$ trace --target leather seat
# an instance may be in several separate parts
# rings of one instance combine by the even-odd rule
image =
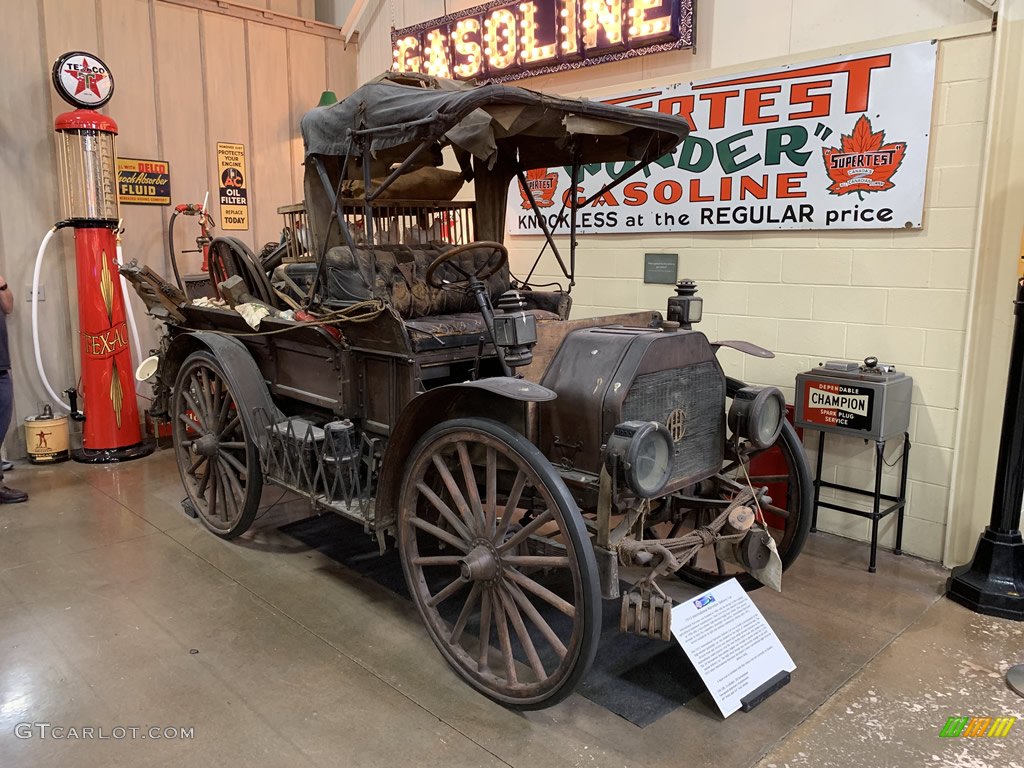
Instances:
[[[481,336],[489,341],[483,318],[479,311],[430,316],[405,321],[414,351],[424,351],[452,347],[477,345]],[[526,310],[526,314],[531,315],[540,323],[560,320],[556,313],[538,309]]]
[[[476,345],[487,335],[486,327],[473,296],[466,290],[433,288],[426,281],[426,271],[430,264],[452,246],[446,243],[434,241],[413,247],[405,245],[379,245],[373,250],[373,259],[368,249],[356,249],[355,254],[346,246],[333,247],[326,253],[325,280],[329,299],[340,301],[358,301],[376,296],[388,302],[405,321],[414,351]],[[567,294],[530,291],[523,296],[531,307],[525,311],[536,318],[538,323],[567,318],[572,301]],[[491,249],[479,248],[462,254],[453,260],[470,274],[496,257]],[[315,272],[315,263],[282,264],[294,281],[306,290]],[[508,270],[502,270],[485,281],[492,301],[509,288]],[[373,269],[373,287],[366,288]],[[459,276],[453,269],[450,273],[454,280]]]
[[[380,245],[375,248],[372,255],[368,250],[357,249],[354,255],[348,247],[340,246],[328,250],[326,267],[329,298],[341,300],[351,300],[356,297],[367,298],[371,295],[385,299],[404,320],[477,311],[475,298],[466,291],[434,288],[426,283],[426,272],[431,263],[452,246],[436,241],[413,248],[405,245]],[[467,272],[473,272],[498,257],[489,249],[480,247],[455,257],[454,262]],[[501,270],[486,280],[489,297],[494,299],[509,288],[508,270]],[[373,269],[373,285],[368,293],[365,286]],[[449,272],[454,280],[459,275],[453,270]]]

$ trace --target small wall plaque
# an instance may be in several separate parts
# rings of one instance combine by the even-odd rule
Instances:
[[[678,279],[678,254],[672,253],[646,253],[644,267],[644,282],[649,283],[674,285]]]

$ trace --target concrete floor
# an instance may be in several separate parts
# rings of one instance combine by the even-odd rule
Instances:
[[[1022,715],[1024,701],[1008,691],[1000,676],[1010,662],[1024,662],[1024,627],[977,616],[942,598],[943,570],[912,558],[881,555],[877,575],[866,573],[866,546],[831,536],[815,534],[778,595],[762,589],[753,596],[798,665],[791,683],[754,712],[722,720],[706,693],[642,730],[577,694],[550,710],[520,714],[491,703],[462,684],[434,649],[409,603],[276,530],[308,514],[300,503],[278,504],[236,543],[222,542],[180,512],[181,485],[168,450],[124,466],[93,467],[71,464],[43,468],[19,465],[7,480],[33,494],[29,504],[0,507],[0,767],[50,766],[360,766],[721,766],[1008,766],[1024,768],[1024,722],[1005,739],[939,739],[938,732],[949,715]],[[116,726],[194,728],[192,739],[64,739],[15,737],[15,726],[25,722],[112,730]],[[672,585],[677,598],[691,593],[681,585]]]

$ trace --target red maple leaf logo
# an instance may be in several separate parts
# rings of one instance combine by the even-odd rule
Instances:
[[[547,168],[528,170],[525,175],[527,185],[532,193],[538,208],[545,208],[553,205],[558,182],[558,175],[555,171],[549,173]],[[522,199],[522,209],[528,209],[532,208],[526,189],[520,184],[519,189]]]
[[[857,121],[850,135],[841,135],[841,147],[827,147],[823,149],[825,169],[832,182],[828,189],[830,193],[837,195],[856,193],[862,198],[864,192],[883,192],[896,186],[891,179],[902,164],[907,147],[906,142],[900,142],[885,144],[885,131],[873,132],[871,122],[867,115],[862,115]]]

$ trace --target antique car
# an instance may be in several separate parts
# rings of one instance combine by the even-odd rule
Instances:
[[[508,706],[539,709],[565,698],[585,676],[598,647],[603,599],[618,599],[622,630],[669,640],[672,603],[655,580],[673,574],[704,588],[736,576],[746,587],[778,582],[805,542],[810,523],[811,482],[801,442],[787,420],[783,393],[772,387],[750,387],[725,375],[716,355],[722,345],[767,358],[772,354],[745,341],[710,341],[697,329],[703,303],[691,281],[666,290],[667,310],[569,320],[577,250],[577,213],[590,201],[679,148],[689,129],[680,117],[496,85],[470,86],[424,76],[391,74],[368,83],[337,104],[315,108],[301,120],[305,152],[304,203],[282,209],[287,223],[283,244],[258,258],[238,240],[223,236],[210,243],[208,297],[199,297],[136,264],[123,269],[153,315],[165,322],[153,406],[173,423],[173,445],[190,509],[212,533],[236,538],[252,525],[266,483],[308,498],[311,508],[352,519],[384,549],[397,546],[409,590],[432,641],[457,673],[480,692]],[[545,231],[542,255],[556,262],[566,284],[540,286],[512,275],[504,240],[506,203],[510,188],[528,201]],[[560,213],[541,216],[529,171],[564,166],[576,180],[585,164],[623,162],[628,170],[587,200],[564,194]],[[246,319],[254,306],[263,311],[256,329]]]

